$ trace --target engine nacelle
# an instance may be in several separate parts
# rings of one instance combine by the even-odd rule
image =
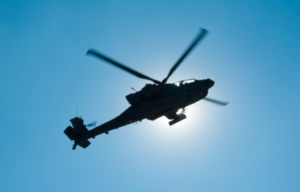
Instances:
[[[140,103],[142,100],[143,94],[140,90],[139,92],[133,93],[126,96],[127,101],[132,105],[136,105]]]
[[[150,84],[146,84],[142,89],[142,90],[135,93],[132,93],[126,96],[127,101],[132,105],[136,105],[140,103],[141,103],[142,100],[145,99],[152,97],[155,97],[159,92],[158,85]]]

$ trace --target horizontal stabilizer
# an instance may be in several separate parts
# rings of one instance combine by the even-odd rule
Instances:
[[[74,127],[68,126],[64,131],[64,132],[72,142],[74,140],[73,150],[76,149],[77,144],[83,148],[84,148],[88,147],[91,143],[86,139],[84,139],[86,134],[88,133],[88,129],[86,127],[83,123],[83,120],[77,117],[74,118],[70,120],[73,126]]]
[[[68,136],[71,141],[75,140],[76,138],[77,133],[76,132],[71,126],[68,126],[64,131],[64,133]]]

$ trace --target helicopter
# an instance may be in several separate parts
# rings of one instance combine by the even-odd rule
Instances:
[[[223,106],[227,106],[228,102],[224,102],[206,97],[210,88],[214,85],[214,81],[210,79],[199,80],[193,79],[179,81],[175,83],[167,83],[168,79],[197,44],[207,35],[208,31],[205,29],[201,28],[199,33],[187,49],[170,70],[166,78],[161,81],[156,80],[145,75],[118,62],[94,49],[90,49],[87,51],[87,55],[91,55],[105,61],[110,64],[123,70],[139,78],[149,80],[153,82],[153,84],[147,84],[139,91],[137,91],[126,96],[126,98],[130,105],[123,113],[111,120],[90,130],[86,128],[94,123],[85,125],[82,118],[76,117],[70,120],[73,126],[68,126],[64,131],[71,141],[74,141],[73,150],[75,150],[77,145],[81,146],[83,149],[90,145],[89,139],[104,133],[107,134],[111,131],[132,123],[140,121],[144,119],[152,120],[153,121],[163,116],[169,119],[169,125],[171,126],[187,118],[184,112],[186,107],[203,99]],[[179,109],[182,109],[182,113],[176,114]]]

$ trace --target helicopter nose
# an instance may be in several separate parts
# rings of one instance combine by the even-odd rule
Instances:
[[[207,84],[210,89],[214,84],[214,81],[210,79],[207,79]]]

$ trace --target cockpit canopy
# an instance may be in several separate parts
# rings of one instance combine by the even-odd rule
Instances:
[[[195,79],[187,79],[189,80],[185,80],[179,81],[173,84],[176,85],[178,87],[182,85],[194,83],[195,81]]]

